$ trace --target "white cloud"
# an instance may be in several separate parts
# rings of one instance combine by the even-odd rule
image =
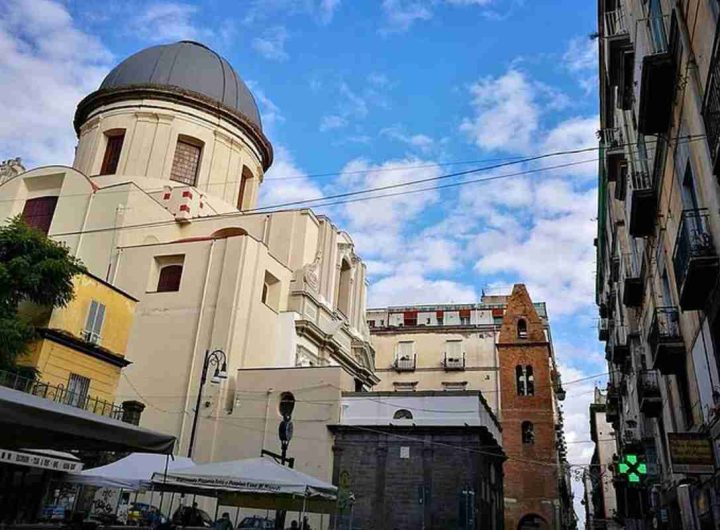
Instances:
[[[324,132],[325,131],[341,128],[347,125],[347,120],[341,116],[337,115],[327,115],[322,118],[320,126],[320,131]]]
[[[189,4],[173,2],[160,2],[144,6],[139,11],[138,15],[131,20],[129,26],[132,31],[142,38],[155,42],[163,42],[182,40],[205,40],[214,34],[211,30],[197,26],[194,22],[197,18],[198,7]]]
[[[323,194],[321,190],[297,165],[289,151],[283,145],[274,145],[274,161],[272,166],[265,175],[260,197],[259,206],[268,206],[279,205],[290,202],[321,198]]]
[[[424,134],[407,134],[402,126],[397,125],[380,130],[379,134],[386,137],[399,141],[411,147],[418,149],[423,152],[427,152],[431,150],[435,143],[432,138]]]
[[[586,37],[578,37],[570,41],[567,49],[562,58],[564,66],[576,79],[588,96],[598,88],[598,79],[596,71],[598,62],[598,44],[597,40]]]
[[[252,40],[252,46],[254,50],[267,59],[277,61],[285,61],[289,56],[285,49],[285,44],[288,38],[287,30],[282,26],[274,26],[265,30],[261,37],[257,37]]]
[[[391,305],[407,304],[440,303],[471,303],[479,300],[474,287],[452,281],[444,280],[434,280],[428,279],[418,274],[409,274],[402,273],[378,280],[370,285],[368,307],[381,307]]]
[[[335,12],[338,8],[340,6],[341,0],[321,0],[318,7],[319,11],[319,16],[322,23],[327,24],[332,21]]]
[[[511,69],[498,78],[485,77],[470,87],[474,117],[464,119],[460,129],[465,132],[479,148],[489,150],[503,149],[507,151],[526,152],[532,147],[539,125],[540,114],[536,101],[536,92],[531,81],[520,71]]]
[[[384,33],[403,32],[408,30],[416,21],[429,20],[432,16],[432,11],[427,1],[417,0],[383,0],[382,7],[386,20],[386,26],[380,30]]]
[[[246,2],[248,5],[243,22],[248,26],[269,21],[276,21],[282,18],[286,18],[298,15],[306,15],[315,18],[317,22],[324,25],[330,23],[341,4],[341,0],[251,0]]]
[[[278,106],[270,99],[262,88],[256,83],[252,81],[247,81],[248,86],[258,103],[260,108],[263,127],[265,134],[269,136],[273,136],[277,125],[285,121],[284,116]]]
[[[54,163],[71,164],[76,140],[72,126],[73,112],[78,102],[86,95],[97,88],[110,67],[112,56],[99,40],[79,29],[67,10],[62,4],[48,0],[10,0],[0,4],[0,82],[0,159],[21,156],[29,167]]]

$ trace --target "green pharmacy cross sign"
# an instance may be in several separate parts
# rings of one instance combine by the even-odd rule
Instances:
[[[639,483],[642,476],[647,474],[647,467],[645,463],[640,461],[638,455],[634,454],[627,454],[623,456],[618,465],[619,474],[627,477],[628,482],[633,483]]]

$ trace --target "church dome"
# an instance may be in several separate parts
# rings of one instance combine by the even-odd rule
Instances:
[[[182,41],[171,44],[154,46],[135,53],[116,66],[105,78],[99,90],[151,85],[179,89],[207,97],[241,114],[258,127],[262,128],[258,107],[251,92],[229,63],[217,53],[202,44],[191,41]]]

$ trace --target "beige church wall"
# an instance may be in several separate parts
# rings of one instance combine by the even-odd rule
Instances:
[[[254,203],[262,176],[261,158],[259,152],[250,139],[235,126],[200,110],[161,100],[130,100],[103,106],[92,112],[81,131],[74,167],[90,175],[99,175],[105,150],[107,132],[118,129],[126,131],[117,171],[118,175],[142,176],[169,179],[176,145],[180,135],[202,142],[201,158],[197,178],[197,188],[219,197],[234,207],[237,203],[242,167],[246,165],[254,177],[249,183],[249,193],[253,202],[245,206],[250,208]]]

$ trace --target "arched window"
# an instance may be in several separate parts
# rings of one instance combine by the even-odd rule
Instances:
[[[521,396],[525,396],[527,390],[526,385],[526,381],[524,371],[522,365],[516,365],[516,381],[517,395]]]
[[[249,194],[249,189],[248,187],[253,176],[252,172],[244,165],[240,179],[240,184],[238,196],[237,201],[237,209],[242,211],[244,209],[251,207],[251,205],[247,203],[247,201]]]
[[[351,289],[351,265],[345,260],[343,260],[340,270],[339,285],[338,293],[337,308],[341,313],[347,317],[349,316]]]
[[[158,281],[157,292],[172,292],[179,291],[183,267],[182,265],[167,265],[160,270]]]
[[[409,410],[403,409],[399,409],[394,413],[393,418],[394,419],[398,420],[403,419],[413,419],[413,415],[412,414]]]
[[[517,334],[518,338],[522,339],[526,339],[528,335],[527,330],[527,323],[524,319],[520,319],[517,323]]]
[[[535,435],[534,432],[534,426],[532,422],[526,421],[521,424],[522,436],[522,443],[530,445],[534,444]]]
[[[525,367],[526,394],[528,396],[534,396],[534,381],[533,368],[530,364]]]
[[[515,370],[516,374],[516,381],[517,395],[522,396],[534,396],[534,380],[533,367],[530,365],[523,366],[521,365],[517,365]]]

